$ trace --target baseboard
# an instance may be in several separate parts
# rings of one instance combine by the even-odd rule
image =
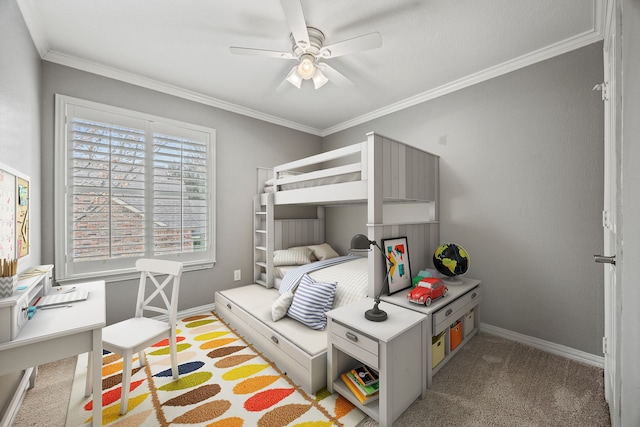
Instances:
[[[484,323],[481,323],[480,327],[481,331],[517,342],[573,360],[600,368],[604,368],[604,357],[595,355],[554,343],[515,332]],[[202,306],[194,307],[178,313],[180,317],[199,314],[206,311],[215,311],[215,303]]]
[[[595,355],[554,343],[518,333],[505,329],[483,323],[482,322],[480,327],[481,331],[530,346],[545,351],[590,365],[604,369],[604,357]]]
[[[177,312],[177,317],[181,317],[179,318],[200,314],[207,311],[213,311],[215,307],[215,303],[205,305],[191,308]],[[152,318],[159,320],[168,320],[168,315],[161,315],[159,316],[155,316]]]
[[[179,311],[178,313],[179,317],[187,317],[191,315],[201,314],[202,313],[208,311],[213,311],[215,307],[214,303],[210,304],[209,304],[192,308],[183,311]]]

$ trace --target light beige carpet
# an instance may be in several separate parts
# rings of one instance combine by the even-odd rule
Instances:
[[[21,407],[14,421],[13,427],[61,427],[65,425],[68,406],[76,365],[76,356],[43,365],[39,367],[34,388],[28,390]]]
[[[577,362],[488,334],[481,333],[475,337],[451,360],[437,374],[425,400],[418,400],[395,422],[393,426],[449,426],[562,427],[566,426],[595,427],[607,427],[611,425],[603,390],[603,370]],[[14,427],[37,426],[64,426],[66,410],[74,369],[74,359],[70,359],[65,363],[56,363],[42,366],[36,388],[28,392]],[[359,427],[377,426],[377,422],[366,418]],[[51,383],[43,380],[43,375],[50,377]],[[42,414],[48,414],[44,419]]]
[[[435,375],[432,386],[428,391],[426,399],[415,401],[393,426],[419,426],[514,427],[610,427],[608,407],[604,398],[603,379],[603,370],[489,334],[481,333],[474,337]],[[378,426],[376,422],[368,418],[360,427]]]

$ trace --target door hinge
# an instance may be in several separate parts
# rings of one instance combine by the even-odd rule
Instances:
[[[597,84],[593,87],[592,91],[601,90],[602,100],[605,101],[609,99],[608,88],[608,83],[606,82],[602,82],[604,83]]]
[[[607,353],[607,338],[605,337],[603,337],[602,342],[602,351],[605,356]]]
[[[609,225],[608,210],[603,210],[602,213],[602,226],[608,229]]]

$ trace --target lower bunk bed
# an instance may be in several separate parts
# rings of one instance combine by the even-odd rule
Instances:
[[[368,259],[363,257],[349,256],[343,262],[307,273],[307,278],[295,277],[287,282],[287,275],[283,280],[286,285],[270,288],[257,284],[253,284],[217,292],[215,296],[215,309],[218,314],[266,356],[275,362],[277,366],[306,392],[312,394],[326,386],[327,376],[327,332],[317,324],[317,313],[310,313],[308,317],[300,316],[300,310],[291,315],[293,307],[304,307],[311,304],[310,311],[322,304],[318,301],[326,301],[327,293],[321,285],[335,283],[335,292],[328,307],[323,310],[340,307],[367,296],[368,282]],[[290,299],[292,308],[287,310],[287,301],[290,297],[302,301],[298,303]],[[283,289],[294,281],[295,291]],[[289,274],[295,276],[298,269],[294,268]],[[284,313],[290,313],[277,320],[273,320]],[[303,290],[313,294],[303,296]]]

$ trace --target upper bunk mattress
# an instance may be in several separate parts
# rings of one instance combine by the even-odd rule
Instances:
[[[358,181],[362,178],[360,172],[354,172],[352,173],[344,174],[328,177],[308,180],[287,184],[280,185],[278,190],[289,190],[322,186],[348,182]],[[269,181],[266,182],[264,188],[264,192],[267,193],[274,192],[274,185],[268,185]]]

